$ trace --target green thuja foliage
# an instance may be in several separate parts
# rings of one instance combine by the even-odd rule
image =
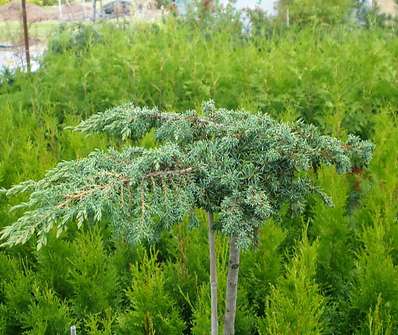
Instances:
[[[323,316],[326,304],[325,298],[320,294],[318,286],[315,281],[316,276],[317,256],[319,241],[310,244],[307,238],[307,233],[305,230],[302,240],[297,247],[296,253],[291,262],[286,268],[286,274],[278,280],[277,284],[273,287],[267,302],[266,311],[265,309],[266,316],[259,330],[261,334],[322,334],[326,328]]]
[[[172,233],[166,241],[168,252],[172,251],[172,256],[168,258],[164,269],[167,289],[179,306],[187,328],[191,328],[193,310],[196,308],[198,300],[201,296],[207,309],[211,307],[208,304],[208,296],[204,298],[198,293],[202,290],[209,289],[208,281],[209,277],[209,260],[207,242],[207,229],[202,215],[196,215],[199,219],[189,225],[184,224],[175,226]],[[218,238],[217,245],[219,248],[221,242]],[[207,319],[205,323],[208,327],[209,323]],[[210,292],[206,291],[207,295]],[[206,326],[202,323],[203,327]]]
[[[197,296],[196,304],[193,308],[193,316],[191,333],[194,335],[207,335],[211,326],[210,322],[210,318],[211,312],[209,301],[210,296],[208,290],[209,292],[209,285],[202,284],[198,289]]]
[[[357,207],[353,213],[353,223],[358,227],[372,227],[376,222],[383,226],[390,242],[391,254],[395,264],[398,259],[397,255],[398,241],[398,228],[397,221],[398,203],[396,200],[396,190],[398,186],[398,177],[396,168],[398,159],[398,151],[395,149],[398,145],[398,121],[395,113],[389,109],[383,111],[378,115],[374,117],[376,125],[374,138],[377,144],[375,152],[375,159],[370,166],[370,175],[363,174],[358,175],[356,183],[361,191],[361,196]]]
[[[54,235],[49,237],[48,242],[49,248],[44,248],[36,252],[37,268],[37,274],[38,278],[52,288],[62,297],[72,297],[73,285],[70,281],[71,268],[72,268],[70,261],[74,254],[72,244],[62,239],[56,239]]]
[[[50,53],[57,53],[61,54],[70,51],[80,54],[86,51],[92,46],[102,41],[101,35],[94,26],[78,23],[79,24],[65,25],[60,25],[57,30],[53,35],[50,41],[48,48]]]
[[[6,334],[7,326],[7,320],[6,318],[8,313],[7,312],[7,306],[2,304],[0,304],[0,333],[2,334]]]
[[[10,301],[5,298],[9,295],[5,292],[11,288],[11,289],[15,288],[9,284],[19,278],[20,266],[18,260],[9,256],[5,254],[0,254],[0,330],[1,330],[0,334],[6,334],[7,329],[11,329],[15,325],[17,328],[18,323],[14,316],[9,312],[9,303]],[[23,294],[27,293],[23,289],[26,285],[22,285]],[[18,299],[17,297],[14,298]]]
[[[32,271],[22,267],[18,267],[11,278],[5,280],[3,283],[4,301],[7,307],[6,323],[7,325],[7,333],[21,333],[26,311],[33,302],[33,289],[36,279],[34,274]]]
[[[3,324],[5,334],[11,334],[18,333],[44,335],[61,334],[65,334],[74,321],[71,310],[68,304],[60,299],[53,290],[45,286],[41,287],[39,283],[39,278],[30,270],[25,267],[11,264],[12,272],[2,277],[2,288],[5,306],[1,308],[3,313],[0,318]],[[44,281],[43,285],[47,285]]]
[[[393,324],[392,317],[390,313],[388,305],[384,305],[381,296],[379,296],[376,305],[374,309],[370,309],[368,313],[368,329],[363,332],[372,335],[389,335],[393,334]]]
[[[1,108],[0,132],[9,135],[2,138],[0,142],[0,177],[1,183],[5,186],[10,185],[20,178],[24,178],[29,175],[33,177],[39,177],[39,171],[48,168],[55,163],[59,147],[56,143],[56,126],[54,127],[54,119],[49,116],[45,119],[40,120],[29,112],[23,110],[22,106],[14,106],[4,101]]]
[[[140,262],[132,265],[132,282],[131,286],[126,292],[127,299],[129,304],[129,310],[118,317],[118,334],[143,334],[147,335],[158,334],[182,334],[185,326],[180,314],[178,306],[171,296],[166,290],[166,285],[165,273],[162,266],[157,261],[157,256],[156,252],[150,252],[149,255],[145,253]]]
[[[18,73],[14,85],[2,88],[2,112],[11,107],[11,111],[18,111],[16,117],[25,116],[36,119],[48,116],[63,125],[72,115],[80,119],[113,106],[132,100],[140,105],[158,106],[165,110],[184,110],[212,97],[223,106],[230,108],[244,107],[249,110],[260,109],[278,118],[287,109],[293,109],[307,121],[325,127],[323,116],[341,110],[344,115],[344,127],[353,133],[370,136],[372,125],[369,121],[373,113],[378,113],[381,108],[398,103],[395,66],[397,41],[393,35],[381,30],[370,31],[347,26],[339,27],[291,29],[281,34],[272,31],[269,38],[257,38],[244,35],[237,29],[232,35],[227,21],[221,29],[204,34],[200,27],[191,27],[169,19],[165,24],[147,25],[134,25],[123,31],[107,24],[96,27],[103,38],[103,43],[93,44],[81,58],[73,52],[47,55],[41,70],[32,78]],[[54,160],[73,158],[64,155]],[[41,166],[39,171],[45,171],[48,166]]]
[[[375,222],[374,226],[365,229],[361,237],[364,247],[359,255],[356,264],[354,287],[351,292],[351,302],[356,323],[360,330],[359,333],[364,334],[368,332],[368,318],[373,317],[373,328],[382,327],[391,327],[396,333],[397,327],[398,305],[398,271],[397,267],[393,262],[390,252],[391,248],[388,242],[384,227],[380,223]]]
[[[321,185],[327,187],[333,199],[335,199],[335,206],[331,208],[323,206],[319,201],[316,201],[312,209],[313,214],[311,222],[310,230],[312,234],[318,237],[319,243],[317,254],[317,259],[318,265],[316,278],[323,293],[329,295],[329,300],[325,312],[330,321],[328,331],[338,334],[339,329],[345,328],[341,326],[347,321],[350,309],[348,305],[349,295],[349,291],[353,274],[355,255],[354,251],[357,244],[356,240],[354,227],[350,223],[348,212],[350,189],[350,178],[356,178],[355,174],[346,178],[338,178],[333,170],[329,168],[323,168],[318,173],[318,178]]]
[[[356,186],[361,191],[357,206],[353,212],[350,224],[357,229],[359,241],[356,256],[356,263],[350,299],[352,311],[348,313],[349,317],[348,323],[344,328],[366,334],[371,329],[375,331],[382,329],[392,329],[392,333],[396,332],[397,326],[396,286],[397,280],[396,258],[397,238],[397,210],[396,191],[398,183],[396,171],[397,155],[396,147],[398,139],[396,119],[387,109],[375,117],[377,126],[375,136],[375,140],[378,145],[375,154],[375,160],[370,167],[371,175],[361,174],[356,177]],[[372,326],[368,325],[370,317],[372,321]]]
[[[235,325],[235,332],[237,335],[252,334],[256,333],[257,329],[257,319],[255,311],[253,307],[250,303],[248,299],[248,294],[252,292],[247,291],[243,288],[239,288],[238,292],[237,301],[237,306]]]
[[[256,312],[257,315],[261,315],[265,309],[265,302],[266,298],[270,292],[272,285],[275,285],[283,270],[283,264],[282,266],[283,257],[280,246],[286,236],[286,232],[274,223],[270,222],[262,227],[256,242],[254,248],[245,252],[241,262],[241,279],[242,285],[247,293],[247,298],[250,305]]]
[[[1,294],[4,296],[0,299],[6,304],[0,306],[1,312],[0,323],[4,330],[1,334],[18,334],[23,332],[25,334],[36,334],[40,335],[65,334],[74,320],[69,306],[58,297],[53,290],[39,285],[39,278],[34,275],[32,271],[23,266],[16,264],[11,259],[8,264],[3,262],[4,258],[1,263],[2,274],[1,281]]]
[[[114,330],[116,323],[116,317],[111,309],[107,309],[103,315],[99,313],[90,315],[86,320],[84,324],[84,328],[88,335],[110,335],[114,334]]]
[[[25,306],[27,310],[23,315],[22,320],[22,328],[25,329],[24,334],[35,335],[59,335],[66,334],[73,323],[74,323],[69,306],[61,302],[59,298],[49,289],[40,289],[37,287],[33,287],[33,301],[29,306]]]
[[[321,23],[326,24],[333,24],[340,23],[349,17],[354,6],[355,2],[350,0],[281,0],[278,4],[279,15],[284,18],[289,15],[291,24],[301,25]],[[286,13],[288,9],[289,14]]]
[[[368,171],[357,170],[347,178],[338,176],[330,169],[318,169],[317,182],[331,194],[336,208],[323,207],[322,201],[312,198],[304,213],[310,218],[309,237],[319,236],[317,283],[328,301],[324,316],[330,319],[325,333],[338,334],[395,332],[391,303],[375,289],[366,288],[372,303],[358,308],[351,305],[350,297],[358,292],[358,280],[355,262],[365,256],[362,229],[373,227],[375,219],[385,230],[383,242],[394,264],[398,263],[397,184],[397,149],[398,145],[396,109],[398,96],[397,75],[398,39],[393,29],[363,29],[351,26],[318,25],[317,17],[306,21],[316,26],[275,30],[267,25],[265,34],[244,33],[219,25],[215,30],[181,24],[172,20],[156,25],[133,25],[122,31],[108,25],[96,26],[102,37],[100,43],[90,43],[79,52],[70,49],[62,53],[47,53],[41,68],[33,76],[17,72],[8,83],[0,83],[0,187],[7,188],[24,180],[42,178],[46,170],[60,161],[85,157],[95,148],[105,148],[110,142],[103,136],[86,137],[74,132],[63,131],[65,125],[75,124],[92,114],[131,100],[140,105],[159,106],[165,111],[179,111],[200,106],[201,101],[214,97],[221,106],[266,112],[278,119],[288,110],[291,120],[301,118],[320,127],[324,133],[343,138],[348,131],[372,140],[377,147]],[[28,310],[33,292],[28,283],[33,281],[43,290],[48,287],[74,311],[73,292],[68,275],[71,265],[69,260],[75,234],[63,233],[61,240],[55,240],[56,232],[50,232],[47,248],[32,253],[32,244],[0,251],[0,325],[0,334],[23,334],[21,315]],[[204,228],[179,234],[170,228],[167,237],[154,242],[159,251],[158,259],[164,267],[167,290],[180,309],[189,334],[195,309],[197,323],[208,322],[208,314],[196,312],[199,291],[203,289],[202,304],[209,308],[206,232]],[[239,303],[245,303],[246,298],[254,304],[257,316],[262,317],[266,310],[262,306],[289,258],[282,257],[287,249],[293,255],[292,246],[301,233],[302,220],[284,217],[282,222],[284,238],[279,247],[277,239],[271,241],[265,224],[253,246],[258,247],[243,252],[241,262]],[[119,274],[120,292],[132,283],[129,263],[140,261],[132,246],[119,239],[114,244],[103,237],[104,246]],[[113,310],[88,315],[78,320],[78,333],[102,331],[109,328],[100,322],[114,317],[127,306],[124,297]],[[0,194],[0,226],[4,227],[15,221],[22,213],[18,211],[9,213],[9,206],[26,200],[24,194],[9,201]],[[320,3],[312,12],[320,13],[323,6],[337,1],[298,1],[299,4]],[[28,279],[20,265],[22,259],[29,268]],[[327,24],[336,19],[332,14],[322,19]],[[294,25],[294,13],[291,7],[291,24]],[[12,291],[7,295],[4,287]]]
[[[130,244],[124,239],[118,239],[112,241],[111,247],[106,248],[112,250],[112,262],[116,269],[118,274],[118,281],[120,284],[120,289],[129,285],[131,281],[131,276],[130,265],[138,258],[136,246]]]
[[[116,306],[120,303],[121,293],[119,287],[119,280],[118,273],[111,255],[106,251],[100,230],[95,228],[94,229],[80,233],[70,246],[72,249],[70,257],[68,258],[69,268],[68,283],[71,287],[73,308],[75,313],[81,318],[85,317],[89,314],[94,314],[104,312],[111,306]]]
[[[4,286],[7,281],[11,281],[19,270],[20,266],[19,267],[19,263],[16,259],[9,256],[5,254],[0,254],[0,278],[2,279],[0,282],[0,302],[4,301],[5,294],[4,290]]]
[[[218,214],[218,222],[211,230],[216,229],[231,238],[232,249],[249,247],[256,239],[258,230],[267,219],[278,216],[282,206],[293,212],[303,212],[308,195],[317,194],[328,205],[332,200],[308,178],[308,171],[323,165],[334,165],[338,173],[349,173],[352,169],[365,167],[372,156],[373,144],[350,135],[346,143],[321,134],[316,127],[299,122],[279,123],[268,115],[252,114],[242,111],[216,109],[213,101],[204,104],[201,112],[163,113],[156,108],[141,108],[128,104],[94,115],[74,129],[91,133],[102,132],[134,142],[140,141],[153,131],[159,146],[151,149],[130,146],[121,150],[95,151],[84,159],[59,163],[39,181],[27,181],[4,191],[7,196],[30,193],[28,200],[12,208],[24,212],[15,223],[3,229],[0,238],[5,246],[23,244],[36,234],[38,250],[45,245],[50,231],[55,231],[58,238],[75,220],[79,229],[85,221],[97,223],[106,218],[112,223],[117,236],[126,238],[131,242],[158,239],[163,231],[168,230],[198,209]],[[108,265],[106,257],[96,258],[103,254],[101,241],[96,236],[83,237],[77,246],[78,254],[71,262],[76,269],[71,271],[75,311],[81,317],[85,312],[94,313],[101,312],[115,297],[110,285],[117,282],[117,271]],[[237,328],[244,332],[251,331],[251,314],[245,292],[238,300],[242,300],[238,315]],[[225,323],[226,333],[233,333],[236,307],[226,307],[226,315],[233,312]],[[157,327],[150,315],[145,314],[144,330],[149,334]],[[227,291],[227,306],[236,305],[236,291]],[[88,293],[97,290],[99,278],[105,287],[94,297]],[[216,307],[212,302],[212,315]],[[228,278],[228,289],[232,279]],[[230,260],[229,278],[232,264]]]

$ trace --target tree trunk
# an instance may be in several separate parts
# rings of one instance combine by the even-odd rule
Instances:
[[[235,335],[236,300],[237,301],[238,275],[239,271],[240,255],[240,251],[237,245],[237,241],[236,237],[231,237],[230,241],[229,252],[229,259],[227,280],[226,297],[226,307],[224,321],[224,335]]]
[[[208,232],[209,248],[210,270],[210,277],[211,299],[211,335],[218,335],[218,324],[217,301],[217,277],[216,262],[215,239],[215,232],[213,228],[214,221],[212,212],[207,212],[208,220]]]
[[[26,64],[27,72],[30,73],[31,71],[30,57],[29,44],[29,37],[27,20],[26,1],[27,0],[22,0],[22,16],[23,26],[24,38],[25,50]]]

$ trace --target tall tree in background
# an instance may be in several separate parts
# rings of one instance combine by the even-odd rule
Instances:
[[[259,228],[270,217],[277,216],[281,206],[288,205],[292,211],[302,211],[308,194],[317,193],[330,205],[331,200],[313,184],[313,178],[306,173],[323,164],[334,165],[339,173],[351,172],[353,167],[362,167],[370,161],[373,145],[351,136],[343,143],[332,137],[321,135],[315,127],[298,122],[290,124],[279,123],[266,115],[251,114],[247,112],[216,109],[213,102],[208,102],[204,106],[202,115],[190,110],[184,113],[162,113],[156,109],[142,108],[129,104],[93,116],[79,125],[75,130],[89,133],[102,132],[131,141],[138,141],[154,129],[158,146],[152,150],[129,145],[122,150],[95,151],[84,159],[59,163],[56,167],[48,172],[42,180],[25,182],[5,191],[8,196],[28,192],[29,200],[14,207],[25,212],[14,224],[3,229],[0,237],[6,246],[24,243],[33,236],[37,236],[38,247],[45,246],[48,232],[55,229],[58,237],[75,221],[80,228],[84,221],[98,222],[105,216],[112,222],[115,233],[125,236],[133,243],[157,238],[161,231],[170,229],[171,225],[179,223],[187,216],[193,216],[198,208],[208,213],[211,286],[212,327],[211,334],[218,333],[216,264],[215,255],[215,233],[219,232],[229,237],[229,258],[225,304],[224,335],[235,334],[235,323],[240,255],[240,250],[251,245]]]

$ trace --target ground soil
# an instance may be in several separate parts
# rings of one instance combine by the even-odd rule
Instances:
[[[59,12],[57,6],[42,7],[31,3],[27,3],[27,17],[29,22],[36,22],[50,20],[59,20]],[[21,2],[15,0],[7,4],[0,6],[0,21],[13,21],[21,19]],[[67,20],[78,20],[84,18],[84,13],[83,6],[79,4],[63,5],[62,8],[62,19]]]

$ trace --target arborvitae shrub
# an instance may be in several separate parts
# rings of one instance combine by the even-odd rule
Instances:
[[[45,136],[56,131],[55,120],[52,115],[46,115],[43,119],[32,113],[25,110],[18,103],[15,107],[7,100],[4,99],[1,106],[0,121],[0,133],[5,134],[13,134],[13,136],[4,136],[0,141],[0,177],[2,186],[7,186],[27,177],[35,178],[39,176],[41,171],[51,166],[56,162],[57,150],[53,136]],[[7,218],[7,214],[5,216],[1,218]]]
[[[209,302],[210,294],[208,286],[209,285],[203,284],[197,289],[197,297],[195,306],[193,308],[193,313],[192,326],[191,331],[192,335],[208,335],[211,327],[210,322],[211,310]]]
[[[398,204],[396,197],[396,192],[398,185],[398,179],[396,165],[398,157],[398,153],[396,149],[398,145],[397,118],[393,117],[390,110],[384,110],[378,115],[374,116],[375,126],[374,136],[376,144],[374,159],[370,165],[370,175],[360,175],[357,181],[361,191],[358,205],[352,214],[351,225],[357,229],[360,246],[357,251],[357,258],[350,297],[351,308],[349,321],[345,328],[349,331],[357,331],[362,334],[375,334],[391,331],[394,335],[398,330],[397,326],[398,309],[397,298],[398,272],[397,266],[398,230],[397,220]]]
[[[286,268],[286,275],[281,278],[273,288],[267,302],[266,311],[266,317],[260,325],[259,330],[261,334],[302,334],[311,335],[322,334],[326,326],[322,320],[325,307],[325,298],[319,293],[319,289],[315,281],[317,258],[318,242],[310,244],[307,238],[307,233],[305,230],[302,240],[296,250],[296,254],[293,258],[291,262]]]
[[[165,276],[162,265],[157,262],[157,254],[151,251],[149,255],[145,253],[138,263],[132,264],[132,282],[131,286],[126,292],[130,307],[128,311],[120,315],[118,319],[118,334],[142,334],[146,335],[161,334],[179,335],[183,333],[185,326],[180,314],[179,308],[165,288]]]
[[[116,323],[116,317],[111,309],[107,309],[104,314],[99,313],[90,315],[85,321],[84,326],[84,330],[87,335],[111,335],[115,334],[114,331],[114,327]]]
[[[17,272],[19,271],[18,260],[9,256],[5,254],[0,254],[0,334],[6,334],[7,329],[8,319],[12,317],[8,311],[8,302],[6,299],[6,289],[10,287],[9,283],[13,281]],[[11,323],[16,324],[15,318]]]
[[[375,226],[365,229],[362,235],[362,240],[364,245],[363,249],[360,253],[356,263],[354,287],[351,292],[352,316],[352,323],[362,330],[368,328],[368,312],[371,310],[375,311],[377,309],[386,313],[378,313],[380,320],[378,321],[382,326],[391,323],[395,333],[398,331],[398,268],[393,262],[390,253],[390,247],[386,241],[385,228],[379,223],[375,222]]]
[[[72,288],[73,295],[72,299],[74,312],[81,318],[86,317],[88,313],[99,313],[104,311],[110,306],[117,306],[121,295],[119,285],[118,273],[112,258],[105,250],[101,232],[98,228],[93,228],[85,232],[79,233],[76,239],[71,244],[72,250],[72,254],[68,260],[70,264],[70,271],[68,281]]]
[[[41,289],[36,286],[33,290],[33,295],[34,297],[32,302],[29,306],[25,306],[26,311],[23,315],[22,320],[22,328],[25,329],[24,335],[62,335],[67,333],[70,327],[74,322],[73,317],[72,319],[69,306],[61,302],[59,298],[54,293],[51,289]]]
[[[57,31],[53,35],[49,43],[48,49],[50,53],[57,54],[62,54],[69,51],[72,51],[77,54],[77,55],[86,51],[92,46],[101,42],[102,38],[100,32],[92,25],[88,25],[79,23],[71,25],[68,26],[64,25],[60,25]]]
[[[7,306],[0,303],[0,334],[6,334],[7,324]]]
[[[363,329],[363,334],[376,335],[393,335],[393,324],[394,322],[391,315],[389,305],[385,305],[381,296],[379,296],[375,307],[370,309],[367,316],[367,328]]]
[[[355,231],[350,223],[350,219],[347,212],[348,195],[350,191],[350,184],[346,177],[338,178],[333,170],[329,168],[322,168],[317,174],[319,182],[323,187],[327,187],[335,203],[335,206],[326,208],[317,200],[313,207],[313,218],[311,222],[311,233],[319,238],[318,258],[317,281],[323,293],[328,296],[329,300],[325,310],[328,320],[329,331],[334,334],[340,334],[339,331],[344,328],[350,323],[349,318],[349,314],[350,308],[347,302],[349,299],[349,293],[354,265],[354,249],[357,242],[355,242]]]
[[[257,319],[255,311],[253,307],[248,300],[248,293],[245,289],[240,287],[238,290],[237,305],[237,309],[235,325],[235,334],[238,335],[255,334],[257,329],[256,330]]]
[[[3,287],[7,281],[14,279],[15,273],[19,270],[18,261],[18,260],[7,255],[2,253],[1,255],[0,253],[0,303],[4,301],[4,289]]]
[[[178,225],[173,228],[173,233],[167,241],[169,252],[173,254],[172,259],[169,259],[164,268],[167,289],[180,307],[182,315],[188,329],[191,327],[193,310],[193,306],[195,306],[199,297],[198,291],[202,285],[208,286],[209,270],[208,262],[207,229],[201,220],[194,224],[199,225],[198,229],[193,229],[186,224],[182,224]]]
[[[398,203],[397,199],[398,179],[397,167],[398,157],[398,120],[391,110],[384,110],[378,115],[374,116],[376,126],[374,137],[377,144],[373,159],[370,165],[370,174],[359,176],[358,182],[361,192],[358,205],[353,214],[352,221],[356,227],[361,228],[365,226],[372,227],[377,219],[378,224],[382,224],[385,230],[385,234],[388,238],[391,248],[390,253],[393,260],[394,264],[398,264]]]
[[[119,287],[121,288],[128,287],[131,281],[131,273],[130,268],[132,263],[137,260],[137,253],[136,246],[129,243],[122,239],[113,240],[112,247],[112,262],[117,271],[119,283],[120,283]]]
[[[44,248],[36,252],[37,266],[37,275],[39,279],[55,290],[54,291],[62,297],[69,297],[72,295],[73,289],[72,285],[68,279],[69,279],[71,265],[69,260],[73,254],[73,244],[67,242],[67,241],[55,238],[55,236],[51,236],[48,240],[49,248]]]
[[[332,288],[336,293],[340,293],[343,289],[345,281],[349,278],[353,267],[353,252],[347,252],[347,249],[354,238],[352,228],[349,224],[349,218],[347,212],[347,201],[350,190],[350,185],[346,177],[338,177],[334,170],[328,168],[324,168],[318,172],[318,179],[323,188],[327,186],[329,193],[334,201],[334,207],[329,207],[323,206],[320,201],[315,201],[313,208],[313,218],[311,222],[311,233],[319,238],[318,261],[319,265],[318,274],[318,278],[322,284],[323,288],[329,292]]]
[[[280,20],[284,20],[287,8],[289,9],[290,21],[292,25],[302,26],[309,25],[315,25],[319,24],[326,25],[332,25],[337,24],[349,19],[354,6],[355,2],[348,0],[298,0],[292,1],[286,0],[282,0],[278,2],[279,17]]]
[[[4,301],[7,306],[7,329],[10,334],[18,333],[22,332],[21,328],[24,317],[28,307],[33,302],[32,292],[34,283],[36,279],[34,273],[28,270],[22,271],[22,269],[18,269],[10,279],[5,281],[3,288],[5,297]]]
[[[253,249],[246,251],[241,261],[241,269],[242,287],[247,293],[247,298],[251,308],[255,310],[258,315],[264,314],[265,301],[270,291],[271,285],[275,285],[277,279],[280,275],[282,271],[282,255],[279,248],[286,235],[284,231],[274,223],[270,222],[262,228],[257,242]]]

